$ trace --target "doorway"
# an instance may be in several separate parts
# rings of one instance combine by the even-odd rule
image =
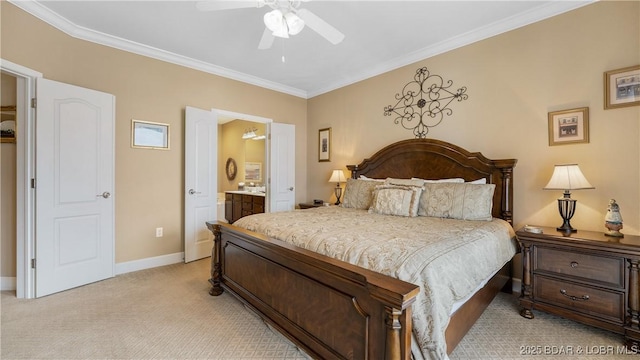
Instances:
[[[34,256],[34,237],[33,228],[34,220],[32,210],[35,204],[33,191],[28,185],[30,179],[34,178],[33,130],[33,109],[30,105],[30,99],[35,98],[35,83],[37,78],[42,78],[42,74],[20,65],[2,59],[0,63],[0,71],[3,76],[12,76],[15,80],[15,119],[16,123],[15,146],[15,235],[9,240],[15,245],[15,252],[5,253],[3,244],[2,263],[12,263],[15,276],[7,276],[4,265],[1,273],[3,290],[6,285],[16,289],[16,297],[21,298],[33,298],[34,282],[33,271],[29,265],[31,260]],[[8,260],[9,255],[14,260]]]

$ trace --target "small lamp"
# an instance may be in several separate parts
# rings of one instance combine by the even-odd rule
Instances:
[[[577,232],[570,224],[570,220],[573,216],[575,212],[576,200],[571,199],[571,190],[588,189],[595,189],[583,175],[577,164],[566,164],[564,165],[555,165],[554,171],[550,180],[544,188],[546,190],[564,190],[563,198],[558,198],[558,206],[559,212],[563,220],[563,224],[556,230],[564,232]]]
[[[340,187],[340,183],[342,182],[346,182],[346,179],[343,170],[333,170],[332,174],[329,180],[330,183],[334,182],[337,184],[335,189],[334,189],[337,200],[335,204],[335,205],[339,205],[340,203],[340,199],[342,192],[342,188]]]

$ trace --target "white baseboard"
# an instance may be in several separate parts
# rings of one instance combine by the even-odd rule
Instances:
[[[184,262],[184,252],[171,254],[137,260],[115,264],[116,275],[124,274],[130,272],[179,263]],[[16,291],[16,277],[0,277],[0,291]]]
[[[3,291],[15,291],[16,289],[16,277],[0,277],[0,290]]]
[[[184,252],[177,253],[171,254],[148,258],[126,262],[120,263],[116,263],[116,275],[118,275],[141,270],[178,263],[184,262]]]

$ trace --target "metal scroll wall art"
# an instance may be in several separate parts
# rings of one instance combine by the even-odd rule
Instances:
[[[459,102],[468,99],[466,87],[457,88],[454,93],[451,89],[454,83],[450,80],[445,83],[441,76],[430,73],[425,66],[417,70],[415,75],[414,80],[405,85],[401,93],[397,93],[395,97],[399,101],[394,105],[389,105],[384,108],[384,115],[387,116],[397,115],[394,121],[395,124],[400,124],[406,129],[412,129],[416,138],[426,138],[430,128],[437,126],[441,123],[445,115],[449,116],[453,113],[449,106],[455,99]]]

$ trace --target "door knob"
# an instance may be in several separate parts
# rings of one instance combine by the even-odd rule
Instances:
[[[193,189],[190,189],[188,192],[190,195],[199,194],[202,192],[197,192]]]
[[[293,191],[294,189],[294,187],[289,187],[288,189],[289,191]]]
[[[110,197],[111,195],[110,193],[105,191],[101,194],[96,195],[96,197],[102,197],[106,199]]]

